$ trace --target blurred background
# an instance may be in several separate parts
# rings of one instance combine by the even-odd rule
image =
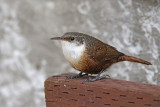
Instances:
[[[127,62],[118,63],[110,67],[107,72],[112,78],[130,81],[160,85],[160,19],[160,8],[158,0],[83,0],[43,0],[0,0],[0,107],[45,107],[44,90],[44,81],[50,76],[68,72],[78,72],[69,66],[63,56],[61,48],[61,44],[57,41],[51,41],[50,37],[60,36],[67,32],[73,31],[85,33],[93,36],[115,47],[120,51],[132,56],[138,57],[149,61],[154,65],[148,66],[140,64]]]

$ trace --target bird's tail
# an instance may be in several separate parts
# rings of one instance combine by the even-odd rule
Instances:
[[[127,61],[136,62],[148,65],[153,65],[149,62],[135,57],[124,55],[123,56],[119,57],[119,61]]]

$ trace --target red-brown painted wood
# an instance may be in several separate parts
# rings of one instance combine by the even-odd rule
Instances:
[[[49,77],[45,82],[45,89],[46,107],[160,107],[160,86],[156,85],[145,84],[113,79],[106,79],[100,80],[93,82],[84,82],[82,81],[86,78],[72,79],[66,79],[66,75],[74,75],[72,74],[64,74],[62,75]]]

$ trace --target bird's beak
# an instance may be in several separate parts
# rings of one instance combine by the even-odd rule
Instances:
[[[63,37],[54,37],[49,39],[53,40],[65,40],[65,38]]]

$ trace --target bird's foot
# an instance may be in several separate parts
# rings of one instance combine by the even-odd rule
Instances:
[[[86,75],[87,75],[89,74],[85,74],[79,73],[79,74],[71,76],[66,76],[67,80],[68,79],[80,78]]]
[[[89,78],[84,80],[84,82],[91,82],[99,80],[106,78],[110,78],[110,76],[106,74],[106,75],[99,76],[99,75],[94,78],[89,77]]]
[[[105,74],[101,76],[101,79],[107,78],[111,78],[110,75],[106,74]]]
[[[95,76],[95,78],[88,77],[88,78],[83,81],[86,82],[92,82],[98,80]]]

